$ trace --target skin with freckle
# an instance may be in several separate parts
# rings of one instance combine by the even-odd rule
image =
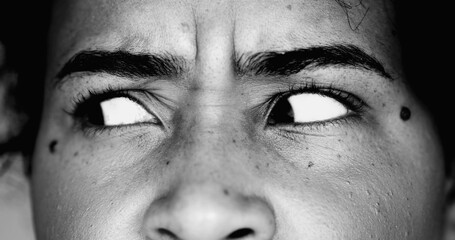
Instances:
[[[38,240],[82,239],[139,240],[146,239],[219,240],[237,235],[239,239],[272,240],[304,239],[308,240],[353,239],[424,240],[441,238],[445,182],[443,157],[430,116],[410,91],[400,63],[398,40],[392,35],[391,4],[387,1],[344,1],[322,0],[239,1],[235,0],[163,1],[61,0],[55,4],[49,40],[44,110],[33,159],[32,189],[35,229]],[[311,65],[293,74],[259,74],[253,71],[241,74],[237,65],[255,53],[274,52],[276,57],[293,50],[348,44],[357,48],[342,48],[346,53],[359,49],[380,64],[358,65],[368,59],[359,57],[356,65],[340,64]],[[101,56],[100,52],[130,53],[136,57],[124,57],[116,71],[74,71],[59,79],[58,75],[71,59],[85,51],[92,51],[92,59]],[[120,97],[146,111],[138,122],[104,127],[101,102]],[[296,111],[306,111],[282,101],[287,94],[314,94],[321,105],[329,105],[342,114],[334,115],[329,109],[312,122],[295,123]],[[142,55],[171,56],[182,65],[177,74],[149,76],[117,73],[126,69],[141,69]],[[304,56],[320,54],[319,48]],[[112,64],[106,58],[98,66]],[[407,105],[408,115],[403,114],[402,105]]]

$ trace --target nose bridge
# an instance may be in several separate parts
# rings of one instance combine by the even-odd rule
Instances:
[[[234,53],[234,20],[230,10],[232,6],[230,1],[219,0],[203,2],[196,10],[196,40],[197,52],[195,60],[195,67],[186,104],[181,113],[184,128],[180,129],[185,137],[189,138],[186,148],[193,155],[209,154],[215,151],[222,152],[228,147],[227,140],[236,137],[243,118],[241,105],[237,103],[234,63],[233,59]]]
[[[207,99],[218,97],[208,95],[224,94],[217,91],[209,93],[202,93],[200,97],[206,100],[202,102],[195,100],[194,105],[184,111],[182,114],[180,122],[171,141],[176,141],[180,142],[177,150],[182,154],[175,155],[175,161],[183,165],[187,172],[191,171],[200,177],[205,174],[215,174],[213,173],[228,175],[230,171],[241,165],[247,164],[248,151],[245,146],[253,144],[247,133],[247,123],[241,109],[237,106],[233,105],[225,100],[218,100],[208,103]]]
[[[244,115],[244,106],[239,97],[235,82],[234,68],[232,58],[232,40],[226,37],[226,29],[219,27],[217,29],[203,33],[199,45],[195,71],[189,87],[187,96],[178,111],[178,115],[174,122],[175,128],[173,140],[178,140],[181,144],[178,150],[183,152],[186,163],[205,162],[206,167],[208,162],[225,162],[232,157],[232,152],[241,146],[234,144],[240,141],[247,141],[245,134],[248,127],[247,120],[248,116]]]

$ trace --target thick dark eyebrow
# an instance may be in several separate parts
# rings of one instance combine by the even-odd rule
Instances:
[[[135,78],[160,77],[168,77],[180,75],[185,67],[185,62],[183,59],[170,55],[154,55],[150,54],[134,53],[123,51],[115,51],[111,52],[107,51],[81,51],[72,57],[63,67],[56,76],[58,82],[60,81],[70,74],[81,72],[98,73],[106,73],[122,77]]]
[[[236,70],[239,75],[256,75],[279,76],[287,76],[299,73],[303,70],[308,70],[316,68],[331,67],[342,67],[357,68],[372,71],[388,79],[392,80],[391,75],[387,72],[382,64],[375,58],[356,46],[352,45],[330,45],[326,46],[318,46],[283,52],[262,52],[247,56],[243,55],[236,58]]]

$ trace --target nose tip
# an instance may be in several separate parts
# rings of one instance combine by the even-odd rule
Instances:
[[[177,193],[160,199],[152,203],[146,214],[144,221],[144,225],[146,236],[151,240],[267,240],[272,239],[275,231],[275,222],[273,212],[267,203],[263,200],[257,197],[249,197],[238,194],[228,190],[216,190],[212,187],[196,188],[181,190]]]

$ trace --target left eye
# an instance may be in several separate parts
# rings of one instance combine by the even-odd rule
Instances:
[[[127,97],[121,96],[101,100],[95,99],[87,101],[77,108],[75,115],[85,123],[96,126],[113,126],[128,125],[149,122],[155,123],[159,122],[158,118],[149,112],[137,102]]]
[[[141,106],[137,103],[125,97],[118,97],[116,98],[109,99],[100,103],[101,110],[104,121],[104,125],[107,126],[124,125],[138,123],[154,121],[154,116],[153,116]]]
[[[276,102],[269,114],[268,120],[268,124],[272,125],[289,124],[301,124],[319,122],[327,121],[343,117],[349,113],[349,109],[343,104],[331,97],[313,93],[303,93],[292,95],[287,97],[283,97]]]

